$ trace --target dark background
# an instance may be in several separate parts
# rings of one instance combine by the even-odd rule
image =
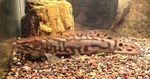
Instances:
[[[73,11],[76,24],[77,23],[81,24],[85,26],[96,28],[107,29],[109,29],[115,17],[117,5],[117,0],[68,0],[72,5],[73,7]],[[81,17],[80,18],[80,19],[77,18]],[[86,17],[86,21],[85,19]]]

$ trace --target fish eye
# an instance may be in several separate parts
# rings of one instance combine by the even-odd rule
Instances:
[[[119,43],[120,48],[122,45],[123,47],[123,43]]]

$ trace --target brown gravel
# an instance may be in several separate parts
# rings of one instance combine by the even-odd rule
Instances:
[[[96,54],[98,55],[86,56],[81,56],[77,58],[62,58],[58,61],[51,63],[46,60],[42,62],[30,61],[25,62],[27,63],[16,65],[11,65],[11,68],[9,73],[8,74],[7,79],[104,79],[102,78],[109,79],[150,79],[150,59],[146,57],[140,56],[134,56],[115,54],[111,55],[110,53],[109,55],[103,54]]]

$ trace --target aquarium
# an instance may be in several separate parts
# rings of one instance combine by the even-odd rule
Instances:
[[[0,58],[0,78],[9,79],[150,79],[150,44],[149,40],[150,32],[149,28],[150,22],[149,14],[150,0],[85,0],[10,0],[0,0],[0,11],[1,9],[0,18]]]
[[[4,75],[6,74],[2,72],[7,72],[8,70],[8,64],[10,59],[12,46],[12,43],[15,39],[16,41],[16,38],[20,36],[20,21],[22,17],[24,14],[24,7],[23,9],[24,1],[22,0],[0,0],[0,79],[1,79],[2,75]]]

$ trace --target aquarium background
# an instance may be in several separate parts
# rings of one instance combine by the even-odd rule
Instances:
[[[0,16],[0,38],[1,38],[0,40],[4,40],[3,39],[5,40],[5,38],[8,38],[19,35],[20,31],[19,32],[20,25],[20,21],[22,17],[24,14],[24,3],[23,1],[25,0],[10,0],[12,1],[8,0],[0,0],[0,13],[1,11]]]
[[[132,37],[136,36],[149,38],[150,34],[150,30],[148,29],[150,25],[150,20],[149,16],[150,11],[149,6],[150,8],[150,1],[146,0],[68,0],[72,5],[73,7],[73,11],[75,23],[75,28],[76,30],[97,29],[104,29],[109,30],[113,24],[119,26],[119,31],[114,28],[114,30],[119,32],[123,35],[126,36],[131,35]],[[10,60],[11,55],[12,45],[16,38],[20,36],[21,32],[20,30],[21,26],[21,20],[24,15],[25,5],[25,0],[0,0],[0,79],[2,75],[5,75],[5,73],[8,69],[8,64]],[[142,63],[146,70],[150,69],[147,67],[149,63],[145,62],[146,59],[145,58],[141,59],[141,60],[138,64],[142,65]],[[145,41],[146,40],[142,40],[142,42],[137,43],[141,43],[144,48],[148,47],[150,45],[149,40]],[[129,61],[133,58],[131,57],[124,57],[130,60]],[[110,61],[114,59],[110,55]],[[122,58],[124,58],[119,55],[116,57]],[[135,57],[133,61],[134,64],[134,60],[138,59],[138,56],[137,58]],[[146,44],[143,44],[143,42],[144,41]],[[144,65],[143,62],[144,62],[146,63]],[[121,29],[124,28],[125,26],[125,29]],[[115,63],[115,59],[114,62],[112,63]],[[149,48],[146,49],[149,50]],[[138,40],[140,39],[135,39]],[[148,44],[149,44],[149,45],[145,45]]]
[[[20,29],[20,21],[21,19],[24,14],[24,0],[0,0],[0,79],[1,79],[1,75],[6,74],[2,72],[5,71],[7,71],[9,61],[11,56],[9,55],[11,55],[12,43],[20,34],[19,27]]]
[[[82,28],[85,26],[85,27],[89,27],[103,29],[109,29],[113,22],[116,14],[117,6],[117,1],[119,0],[68,0],[72,5],[73,6],[73,10],[75,22],[76,25],[75,26],[76,29],[79,29],[79,27]]]

